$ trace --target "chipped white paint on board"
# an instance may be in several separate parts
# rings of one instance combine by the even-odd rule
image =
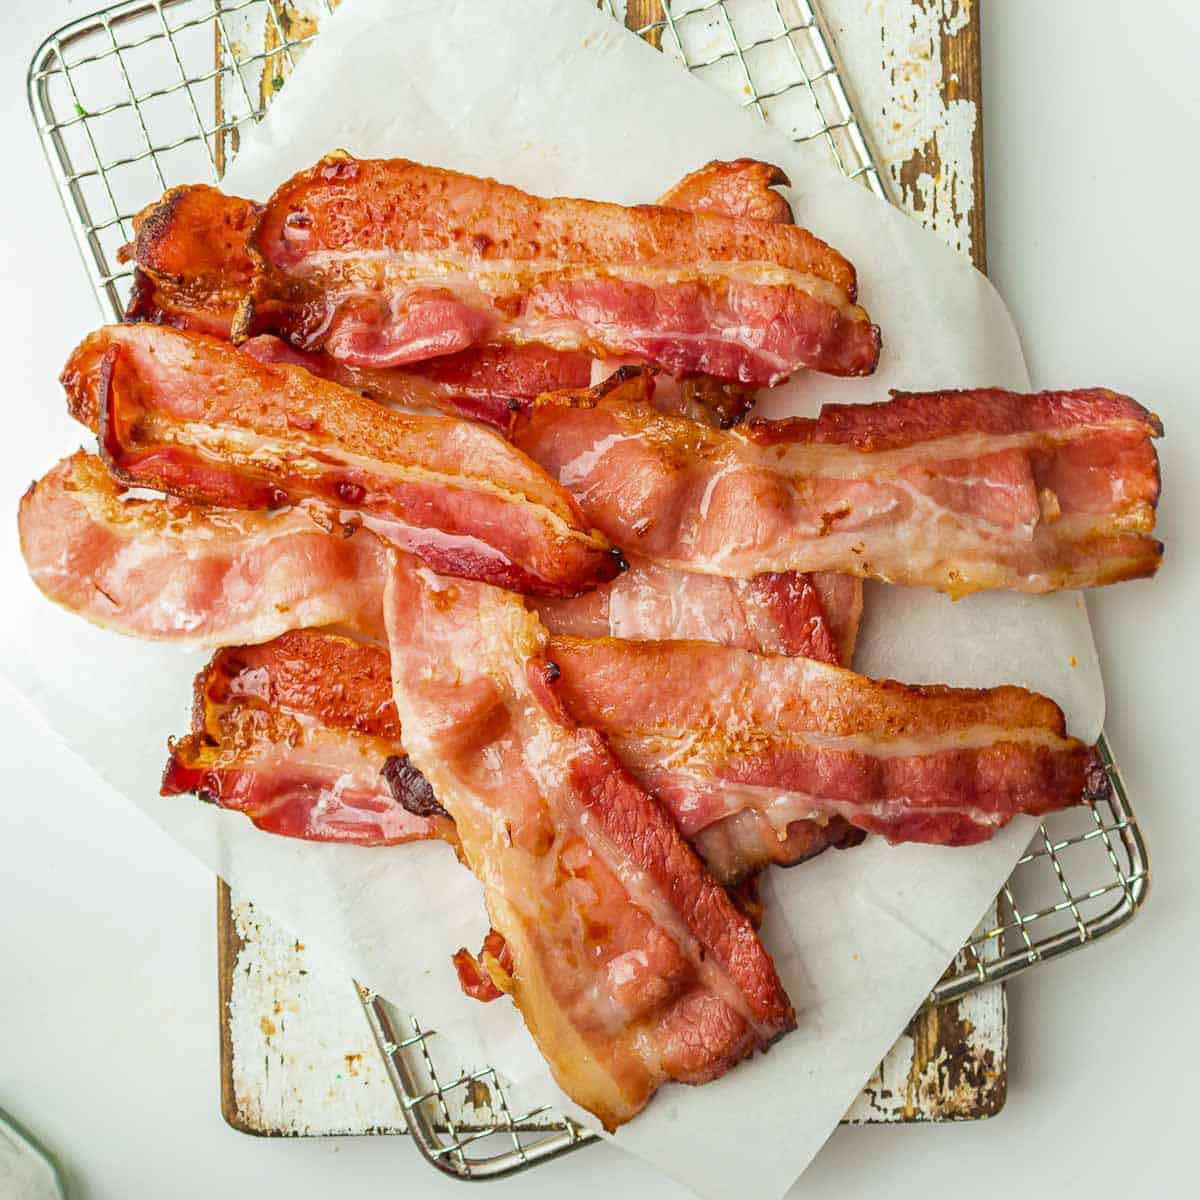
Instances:
[[[234,903],[241,939],[229,1008],[234,1096],[239,1122],[260,1132],[299,1134],[402,1131],[403,1122],[350,985],[336,970],[309,969],[292,939],[255,914],[248,904]],[[958,80],[945,77],[945,46],[967,26],[975,0],[822,0],[822,11],[835,38],[860,117],[900,201],[920,221],[965,255],[972,252],[971,218],[975,207],[973,146],[979,118],[976,104],[958,94]],[[1007,1025],[1003,988],[991,986],[913,1025],[899,1040],[846,1115],[853,1123],[934,1120],[997,1109],[1003,1104]],[[686,54],[692,62],[713,59],[729,47],[729,24],[714,10],[679,25]],[[765,116],[797,137],[821,127],[805,90],[796,89],[763,103]],[[796,79],[796,60],[785,42],[756,50],[752,69],[759,91],[767,94]],[[729,0],[732,23],[745,44],[776,32],[778,19],[772,0]],[[703,73],[706,80],[746,104],[749,90],[737,61],[726,59]],[[318,0],[277,5],[292,36],[305,36]],[[283,54],[275,53],[258,85],[267,100],[287,69]],[[249,44],[277,45],[259,22],[239,34]],[[701,6],[701,0],[680,0],[672,10],[677,14]],[[796,20],[790,0],[779,0],[784,16]]]
[[[981,117],[976,102],[960,95],[960,82],[945,64],[946,46],[968,26],[976,0],[824,0],[822,7],[836,39],[855,95],[858,110],[901,203],[962,254],[972,253],[971,216],[976,204],[973,147]]]
[[[241,943],[232,975],[228,1014],[232,1067],[234,1118],[239,1126],[253,1131],[297,1135],[319,1135],[405,1132],[405,1121],[351,984],[340,969],[316,966],[303,944],[257,913],[249,903],[234,901],[231,915]]]

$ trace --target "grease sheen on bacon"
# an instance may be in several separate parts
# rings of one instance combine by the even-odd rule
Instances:
[[[450,836],[453,830],[429,785],[403,753],[400,727],[391,698],[386,651],[324,630],[304,629],[289,633],[262,645],[222,649],[196,679],[192,733],[173,742],[163,785],[164,796],[193,792],[203,799],[247,814],[261,829],[298,838],[371,845]],[[712,828],[693,829],[688,838],[723,884],[729,884],[768,864],[794,865],[831,847],[857,844],[863,836],[839,817],[792,821],[783,834],[752,814],[738,813],[731,799],[727,813],[714,804]],[[551,637],[548,652],[554,662],[559,642]],[[603,706],[607,697],[600,693],[591,703]],[[567,641],[563,652],[570,655],[575,644]],[[689,666],[683,650],[678,661]],[[671,756],[657,767],[662,773]]]
[[[170,499],[122,501],[121,491],[98,460],[81,452],[36,484],[21,505],[21,537],[31,575],[50,598],[94,622],[124,634],[209,646],[268,639],[298,626],[326,624],[353,628],[366,638],[382,638],[381,600],[387,555],[375,536],[361,529],[348,538],[324,532],[299,509],[277,517],[198,507]],[[217,738],[215,729],[235,734],[241,726],[232,718],[205,721],[203,739],[188,741],[170,778],[172,792],[196,790],[219,803],[246,795],[256,811],[298,837],[315,826],[308,798],[321,785],[320,764],[310,752],[306,765],[307,793],[298,793],[262,739]],[[848,840],[849,825],[793,822],[785,837],[735,814],[706,834],[701,852],[726,880],[766,863],[790,864]],[[326,762],[325,791],[334,794],[342,760],[335,744]],[[323,680],[336,676],[325,652],[311,665],[310,673]],[[666,635],[684,632],[671,623],[685,615],[675,607],[662,609]],[[353,812],[321,822],[321,829],[353,828]],[[707,630],[715,636],[738,633],[736,622],[727,627],[711,619]],[[222,776],[200,755],[201,749],[219,754]],[[267,722],[262,730],[285,732],[295,727],[287,722]],[[296,647],[289,646],[283,660],[301,662]]]
[[[134,217],[135,241],[120,250],[119,260],[136,262],[133,292],[125,315],[128,321],[147,321],[229,338],[234,317],[246,298],[254,268],[247,242],[261,206],[203,184],[174,188]],[[247,342],[244,347],[265,361],[291,362],[380,401],[431,407],[476,419],[505,431],[514,405],[527,405],[543,392],[588,386],[592,379],[592,356],[582,352],[557,350],[535,343],[509,344],[487,343],[399,368],[375,369],[348,365],[323,352],[304,352],[265,334]],[[774,188],[788,181],[778,167],[748,159],[713,162],[684,178],[658,201],[659,205],[791,224],[790,206]],[[681,405],[707,422],[715,418],[724,428],[742,419],[755,401],[752,387],[697,376],[678,383]]]
[[[257,265],[249,303],[234,329],[234,337],[276,332],[303,350],[321,349],[352,366],[391,367],[456,352],[482,342],[537,342],[561,350],[640,359],[679,374],[701,374],[754,385],[773,385],[804,366],[839,375],[867,375],[878,362],[879,333],[857,305],[854,269],[835,251],[798,226],[657,206],[626,207],[593,201],[536,197],[498,182],[400,160],[362,160],[333,154],[283,185],[266,204],[249,243]]]
[[[244,509],[270,509],[312,498],[372,527],[391,542],[415,552],[444,574],[483,578],[524,593],[572,596],[613,577],[623,568],[620,556],[601,534],[588,528],[570,495],[495,433],[457,419],[391,411],[294,366],[261,363],[220,340],[162,327],[139,325],[107,327],[90,336],[73,354],[63,375],[72,414],[99,430],[101,455],[122,479],[200,502]]]
[[[961,595],[991,587],[1036,592],[1104,584],[1154,573],[1160,562],[1162,545],[1151,536],[1159,490],[1158,461],[1151,439],[1162,433],[1158,419],[1127,397],[1103,390],[1022,395],[994,390],[897,395],[881,404],[826,406],[818,418],[752,422],[742,431],[709,430],[655,411],[644,402],[654,383],[647,374],[620,374],[591,392],[544,397],[531,413],[514,419],[513,440],[575,494],[588,518],[629,552],[681,569],[743,578],[771,571],[836,571]]]
[[[395,698],[408,752],[456,823],[464,855],[483,885],[490,923],[510,949],[512,971],[492,981],[510,994],[562,1089],[612,1129],[637,1114],[663,1081],[707,1082],[794,1026],[794,1014],[770,960],[750,925],[684,842],[668,817],[627,774],[597,733],[574,723],[556,700],[541,626],[516,597],[483,584],[439,578],[410,558],[391,574],[385,606]]]
[[[790,573],[762,575],[747,581],[697,574],[660,566],[642,558],[631,558],[628,571],[612,582],[575,599],[542,601],[537,610],[550,633],[589,638],[612,637],[637,640],[696,639],[767,653],[804,655],[837,664],[848,663],[861,605],[861,587],[844,588],[834,581],[825,584],[825,598],[809,576]]]
[[[277,515],[201,508],[175,499],[128,499],[97,457],[80,451],[62,462],[26,491],[18,512],[21,547],[31,578],[47,598],[96,624],[120,633],[151,640],[174,640],[201,647],[268,640],[295,627],[339,623],[370,636],[382,635],[379,584],[364,591],[360,580],[382,580],[384,549],[371,535],[330,536],[301,508]]]
[[[427,783],[406,761],[391,693],[387,653],[343,636],[312,630],[295,630],[262,645],[223,648],[196,678],[192,733],[172,741],[161,790],[164,796],[190,792],[223,808],[243,812],[262,830],[295,838],[372,846],[436,838],[455,842],[453,824],[437,804]]]
[[[1038,815],[1077,803],[1098,764],[1092,751],[1065,735],[1061,714],[1053,702],[1014,687],[983,691],[902,685],[869,679],[807,660],[766,656],[698,642],[636,642],[555,637],[548,641],[547,655],[561,673],[560,695],[574,718],[603,732],[623,763],[669,811],[681,830],[720,881],[729,885],[765,864],[793,865],[831,846],[854,845],[869,831],[895,842],[913,841],[955,846],[986,840],[1019,813]],[[298,675],[314,680],[368,675],[351,657],[344,671],[338,664],[344,640],[309,631],[288,649]],[[358,646],[355,655],[376,660],[370,688],[358,691],[356,701],[368,714],[387,708],[386,657],[381,650]],[[244,746],[228,734],[214,742],[228,762],[244,765]],[[275,659],[270,646],[257,654]]]
[[[751,812],[783,838],[792,822],[838,816],[860,829],[900,840],[961,846],[985,840],[1019,813],[1038,815],[1078,803],[1086,786],[1101,786],[1095,751],[1066,735],[1062,713],[1052,701],[1014,686],[977,690],[876,681],[811,659],[759,655],[709,644],[594,641],[560,638],[553,645],[561,696],[578,720],[601,731],[633,773],[668,807],[685,836],[694,836],[734,813]]]

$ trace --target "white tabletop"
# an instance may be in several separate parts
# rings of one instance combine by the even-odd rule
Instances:
[[[1132,393],[1163,416],[1165,497],[1160,524],[1168,561],[1157,581],[1112,588],[1089,599],[1106,676],[1111,734],[1155,859],[1150,905],[1126,933],[1012,985],[1009,1101],[993,1121],[952,1126],[839,1130],[793,1194],[808,1197],[924,1197],[937,1187],[1008,1200],[1016,1186],[1039,1198],[1067,1187],[1080,1198],[1184,1195],[1194,1156],[1190,1099],[1198,1078],[1192,1044],[1200,971],[1194,945],[1200,910],[1196,801],[1189,763],[1197,733],[1196,703],[1184,691],[1200,672],[1200,527],[1188,474],[1200,459],[1200,414],[1193,394],[1200,281],[1195,197],[1200,186],[1200,79],[1195,70],[1200,11],[1190,0],[1006,0],[983,9],[989,264],[1020,328],[1035,384],[1062,387],[1102,384]],[[0,1103],[58,1153],[76,1194],[96,1198],[250,1196],[289,1197],[464,1194],[425,1167],[404,1139],[257,1140],[227,1129],[218,1108],[214,884],[208,873],[61,749],[0,682]],[[0,326],[8,331],[7,404],[59,404],[55,375],[69,348],[97,318],[26,114],[23,73],[40,36],[91,5],[46,0],[6,15],[1,48],[6,149]],[[489,1186],[495,1196],[683,1195],[615,1150],[594,1148],[518,1180]],[[44,464],[17,464],[0,440],[10,498],[0,508],[9,526],[18,489]],[[6,530],[0,580],[17,569]]]

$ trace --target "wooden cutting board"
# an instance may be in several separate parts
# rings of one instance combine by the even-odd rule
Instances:
[[[350,982],[339,971],[316,967],[304,945],[218,884],[218,950],[222,1113],[230,1125],[249,1134],[287,1136],[406,1132],[404,1122]],[[824,0],[822,11],[840,52],[846,80],[896,201],[985,270],[979,11],[975,0]],[[1007,1085],[1007,1016],[1003,985],[995,985],[940,1008],[917,1015],[846,1114],[850,1123],[883,1123],[975,1119],[994,1115],[1004,1105]],[[260,92],[265,105],[278,90],[289,71],[289,57],[277,49],[281,32],[294,39],[315,31],[317,4],[272,0],[277,18],[254,36],[266,38]],[[629,0],[627,25],[640,29],[663,16],[659,0]]]

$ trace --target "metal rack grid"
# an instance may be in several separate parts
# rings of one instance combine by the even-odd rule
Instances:
[[[27,81],[35,125],[104,317],[121,318],[132,270],[119,263],[117,249],[132,238],[132,217],[138,208],[175,183],[218,179],[243,127],[258,120],[337,0],[127,0],[55,31],[35,52]],[[1146,898],[1150,877],[1148,856],[1131,804],[1105,738],[1099,746],[1111,787],[1085,796],[1083,805],[1046,819],[997,900],[996,917],[978,928],[926,1003],[944,1003],[1095,941],[1130,921]],[[831,41],[811,0],[605,0],[601,7],[691,70],[711,80],[798,141],[823,141],[841,171],[891,200],[843,81]],[[450,1176],[479,1180],[509,1174],[587,1143],[595,1136],[544,1108],[514,1114],[494,1070],[461,1073],[434,1032],[363,988],[360,997],[413,1136],[425,1158]],[[478,1095],[488,1097],[489,1120],[478,1118]]]

